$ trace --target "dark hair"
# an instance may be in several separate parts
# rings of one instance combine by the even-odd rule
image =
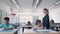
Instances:
[[[29,24],[31,24],[29,20],[28,23]]]
[[[46,8],[42,9],[45,10],[48,14],[49,12],[50,11]]]
[[[53,21],[55,20],[50,20]]]
[[[54,20],[50,20],[53,21],[54,24]]]
[[[30,23],[30,21],[27,22]]]
[[[42,9],[46,11],[49,13],[49,10],[46,8]]]
[[[41,23],[41,20],[36,20],[36,25],[38,25],[38,23]]]
[[[5,17],[4,20],[9,21],[9,17]]]

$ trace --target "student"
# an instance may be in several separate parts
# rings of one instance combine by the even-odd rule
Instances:
[[[33,27],[32,30],[37,30],[44,29],[42,27],[41,20],[36,20],[36,26]]]
[[[12,27],[11,23],[10,25],[9,22],[9,17],[6,17],[4,18],[5,22],[1,24],[1,27],[4,29],[11,29]]]
[[[26,25],[28,26],[32,26],[30,21],[28,21]],[[33,27],[27,27],[27,29],[31,29]]]
[[[27,25],[31,25],[31,22],[29,21],[28,20]]]
[[[43,12],[45,15],[43,18],[43,29],[50,29],[49,17],[49,11],[46,7],[45,9],[44,7]]]
[[[54,20],[51,20],[50,22],[50,26],[53,31],[54,29],[54,25],[55,27],[54,22]]]

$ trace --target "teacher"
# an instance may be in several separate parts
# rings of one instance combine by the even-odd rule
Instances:
[[[43,13],[45,16],[43,18],[43,29],[49,29],[50,28],[49,17],[49,10],[46,8],[43,9]]]

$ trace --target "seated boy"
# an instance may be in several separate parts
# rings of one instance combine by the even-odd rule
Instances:
[[[1,24],[1,27],[4,29],[11,29],[12,27],[11,23],[10,25],[9,22],[9,17],[6,17],[4,18],[5,22]]]

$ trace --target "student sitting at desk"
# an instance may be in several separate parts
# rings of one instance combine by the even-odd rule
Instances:
[[[44,28],[40,25],[43,25],[41,24],[41,20],[36,20],[36,26],[33,27],[32,30],[39,30]]]
[[[5,17],[5,19],[4,17],[5,23],[2,23],[1,26],[3,29],[11,29],[12,27],[11,23],[10,25],[9,22],[9,17]]]
[[[26,25],[31,25],[31,22],[29,20]]]
[[[53,31],[54,29],[54,25],[55,27],[54,20],[51,20],[50,22],[50,26]]]

